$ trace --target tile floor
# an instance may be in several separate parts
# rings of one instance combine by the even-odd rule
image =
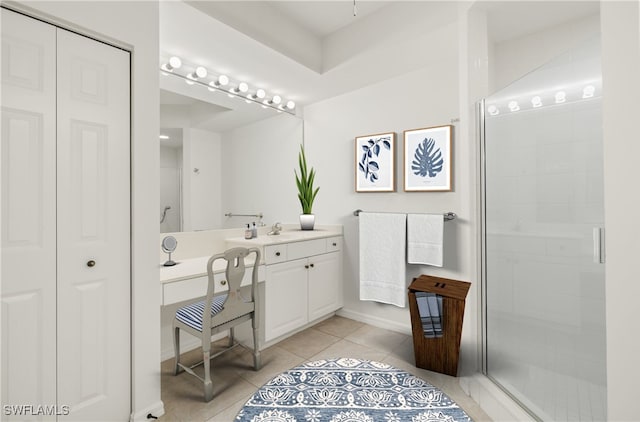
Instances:
[[[208,403],[203,402],[202,384],[195,378],[185,373],[176,376],[172,374],[174,361],[170,359],[162,363],[162,399],[166,410],[160,421],[186,421],[231,422],[243,405],[256,390],[276,375],[303,362],[330,357],[350,357],[384,362],[418,376],[441,389],[464,409],[475,422],[491,421],[484,411],[462,391],[456,378],[414,367],[412,340],[410,336],[372,326],[345,318],[335,316],[286,339],[262,352],[263,368],[259,371],[252,370],[252,356],[250,352],[240,347],[221,355],[212,361],[214,388],[214,399]],[[196,362],[201,354],[192,352],[182,355],[185,362]],[[222,343],[213,344],[219,347]]]

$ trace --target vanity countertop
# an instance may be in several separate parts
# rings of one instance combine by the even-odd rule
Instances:
[[[251,239],[246,239],[243,237],[235,237],[226,239],[227,242],[236,245],[245,245],[249,247],[255,246],[256,247],[286,243],[298,242],[308,240],[325,238],[343,235],[341,230],[337,229],[317,229],[311,230],[289,229],[285,229],[278,235],[264,235]]]
[[[168,283],[203,276],[207,276],[207,264],[210,256],[204,256],[206,257],[201,257],[179,260],[175,266],[166,267],[160,264],[160,279],[161,283]],[[220,259],[214,263],[213,269],[214,273],[221,273],[225,271],[226,265],[224,260]],[[245,265],[249,268],[255,260],[248,258]]]
[[[244,239],[244,237],[232,237],[224,239],[229,247],[239,246],[246,247],[256,247],[261,248],[268,245],[272,245],[297,242],[308,240],[327,238],[337,236],[342,236],[342,232],[340,228],[321,228],[313,230],[285,229],[278,235],[262,235],[253,239]],[[196,257],[176,260],[177,264],[174,266],[165,267],[160,262],[160,279],[161,283],[169,283],[198,277],[207,276],[207,263],[210,256]],[[213,273],[219,273],[224,272],[225,268],[224,260],[219,260],[214,264]],[[247,267],[253,264],[252,254],[246,262]]]

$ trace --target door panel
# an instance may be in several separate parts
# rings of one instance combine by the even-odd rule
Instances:
[[[601,228],[604,223],[604,200],[602,150],[602,89],[599,40],[593,39],[579,45],[486,99],[484,119],[484,264],[486,373],[540,420],[606,420],[606,357],[605,266],[602,260]]]
[[[333,252],[331,253],[319,255],[309,258],[310,263],[314,265],[309,271],[308,287],[309,291],[309,322],[328,314],[342,307],[341,258],[341,252]]]
[[[58,283],[58,321],[59,327],[58,392],[59,402],[71,405],[71,414],[66,420],[86,420],[97,417],[107,420],[127,420],[130,409],[130,210],[129,73],[129,53],[72,33],[58,29],[58,246],[59,250]]]
[[[269,341],[290,332],[307,323],[308,319],[307,311],[308,307],[307,301],[308,293],[307,281],[308,271],[305,267],[308,263],[307,258],[266,266],[265,297],[265,341]]]
[[[36,404],[56,405],[56,321],[54,317],[56,310],[56,240],[55,177],[55,27],[1,8],[2,48],[2,83],[1,112],[2,146],[1,152],[2,180],[2,275],[0,289],[2,316],[2,365],[1,372],[3,405]],[[16,419],[35,420],[35,416],[24,415]],[[37,417],[44,420],[48,417]]]

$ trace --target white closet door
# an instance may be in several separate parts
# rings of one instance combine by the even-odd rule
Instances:
[[[57,162],[58,220],[58,403],[71,405],[71,414],[64,420],[128,420],[130,412],[130,120],[129,53],[58,28],[58,92],[58,158]]]
[[[0,375],[2,396],[2,418],[12,419],[5,415],[5,405],[56,405],[56,272],[55,99],[55,27],[1,8],[2,48],[1,66],[2,88],[1,136],[2,236],[2,276],[0,285],[2,366]],[[47,420],[47,417],[25,416],[15,417],[19,420]]]

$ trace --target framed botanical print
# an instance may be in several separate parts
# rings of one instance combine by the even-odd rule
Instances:
[[[392,132],[370,135],[360,136],[355,138],[355,185],[356,192],[395,192],[395,144],[396,134]]]
[[[404,191],[451,191],[451,147],[452,125],[435,127],[408,130],[404,131],[404,154],[403,158],[404,168]]]

